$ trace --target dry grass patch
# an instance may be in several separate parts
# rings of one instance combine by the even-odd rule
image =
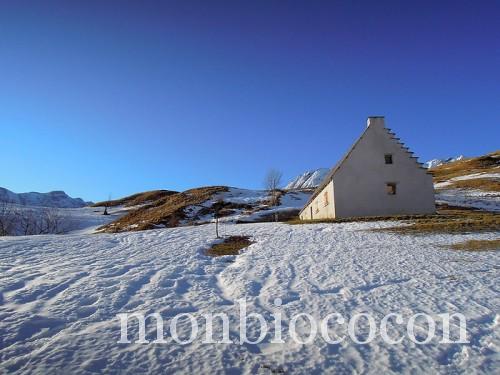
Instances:
[[[451,188],[468,189],[475,189],[485,191],[500,192],[500,181],[498,180],[486,178],[478,178],[476,179],[462,180],[456,181],[452,181],[450,185],[445,187],[447,189]]]
[[[375,229],[377,231],[386,231],[403,234],[421,234],[444,233],[460,233],[483,232],[493,232],[500,231],[500,215],[496,213],[480,211],[462,210],[453,210],[442,210],[438,214],[406,221],[410,225],[391,227],[387,228]]]
[[[117,220],[98,229],[111,233],[129,231],[137,231],[157,228],[158,226],[171,227],[175,227],[179,225],[180,221],[186,218],[185,208],[189,206],[198,205],[209,199],[216,193],[228,191],[228,188],[224,186],[214,186],[210,187],[206,187],[191,189],[181,193],[177,193],[170,195],[134,210]]]
[[[449,246],[449,248],[456,250],[479,251],[500,250],[500,239],[495,239],[491,240],[471,240],[460,243],[457,243]]]
[[[436,215],[397,215],[393,216],[375,216],[357,217],[347,218],[327,219],[301,220],[298,216],[285,222],[287,224],[293,225],[306,224],[334,223],[364,222],[385,221],[392,221],[413,220],[432,217]]]
[[[248,236],[231,236],[226,238],[221,242],[213,245],[206,252],[207,255],[216,257],[219,256],[234,255],[238,255],[241,250],[249,246],[253,243]]]
[[[449,206],[443,206],[435,215],[410,215],[366,217],[335,219],[309,220],[300,220],[298,217],[285,223],[293,225],[301,224],[336,223],[359,222],[388,221],[401,221],[404,225],[382,228],[371,229],[374,231],[385,231],[402,234],[420,234],[445,233],[495,232],[500,230],[500,214],[491,212],[473,210],[460,208]]]
[[[174,194],[178,193],[178,192],[166,190],[155,190],[134,194],[120,199],[98,202],[92,205],[92,207],[113,207],[123,205],[129,207],[143,204],[148,203],[159,200]]]
[[[434,176],[434,183],[446,181],[452,178],[477,173],[498,172],[498,167],[500,167],[500,151],[495,151],[495,152],[479,157],[466,159],[445,164],[436,167],[429,170],[429,172]]]

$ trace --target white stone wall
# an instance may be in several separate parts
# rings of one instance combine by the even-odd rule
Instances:
[[[384,127],[383,119],[375,119],[370,125],[356,146],[337,172],[333,179],[335,190],[336,217],[371,216],[380,216],[404,214],[429,214],[435,212],[434,190],[432,177],[396,142]],[[396,195],[387,194],[386,183],[396,183]],[[393,164],[385,164],[385,154],[392,154]]]
[[[309,220],[331,218],[335,218],[334,192],[333,181],[330,182],[321,192],[301,213],[299,217],[303,220]],[[311,216],[311,207],[312,209],[312,219]],[[326,192],[327,198],[325,195]]]

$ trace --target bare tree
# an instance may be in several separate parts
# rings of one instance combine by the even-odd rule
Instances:
[[[264,182],[266,190],[269,192],[270,200],[271,205],[277,205],[279,202],[279,187],[281,183],[282,176],[282,172],[278,170],[274,169],[270,169],[267,173]]]
[[[21,209],[16,214],[18,219],[19,227],[21,234],[26,235],[31,235],[36,234],[37,226],[36,218],[32,209]]]
[[[64,224],[64,219],[57,208],[51,208],[47,207],[34,210],[29,208],[20,210],[16,213],[18,225],[21,234],[26,235],[55,234],[61,234],[66,232],[67,228]]]
[[[45,208],[41,213],[39,220],[38,229],[39,234],[61,234],[65,232],[64,221],[62,216],[57,208]]]
[[[15,216],[14,211],[10,202],[2,201],[0,204],[0,236],[14,235],[16,217]]]
[[[61,234],[65,233],[71,228],[71,224],[67,219],[67,217],[62,215],[60,209],[49,207],[42,208],[16,207],[11,203],[2,201],[0,204],[0,236],[13,235],[28,235],[51,234]]]

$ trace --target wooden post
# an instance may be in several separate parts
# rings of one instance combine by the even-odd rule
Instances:
[[[220,212],[224,205],[224,203],[222,200],[218,200],[220,201],[215,202],[212,206],[214,214],[215,224],[216,234],[216,238],[220,238],[219,233],[219,220]]]
[[[219,221],[218,217],[218,213],[216,211],[215,215],[216,233],[216,238],[221,238],[219,237],[218,226]]]

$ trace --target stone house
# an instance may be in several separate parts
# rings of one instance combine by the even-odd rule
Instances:
[[[356,217],[365,216],[384,216],[410,214],[431,214],[435,212],[435,205],[433,181],[432,177],[427,170],[391,130],[385,127],[384,117],[369,117],[367,121],[367,127],[345,156],[333,167],[311,197],[299,214],[302,220]]]

